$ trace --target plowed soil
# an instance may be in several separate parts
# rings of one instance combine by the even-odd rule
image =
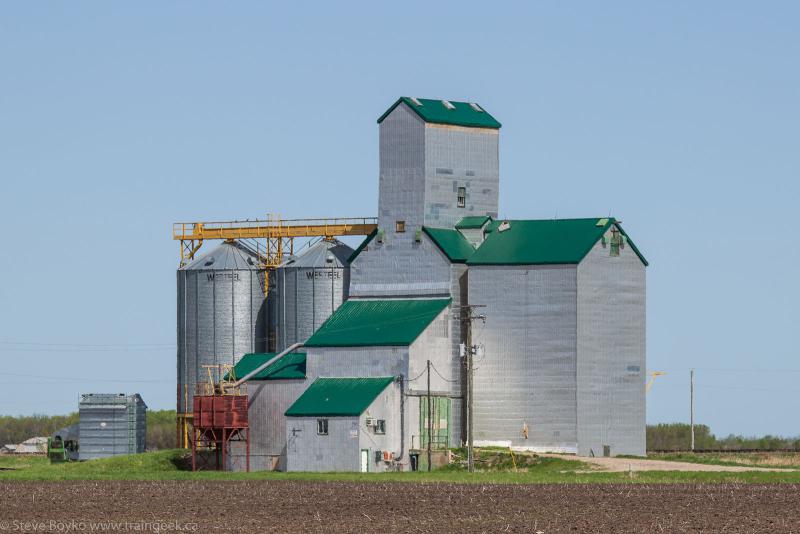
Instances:
[[[663,485],[469,485],[447,484],[302,482],[294,481],[198,482],[171,481],[162,482],[102,481],[98,482],[24,482],[0,483],[0,531],[22,531],[21,522],[60,521],[63,531],[80,531],[80,521],[88,531],[93,521],[136,522],[164,521],[198,532],[311,532],[343,534],[369,532],[423,532],[440,534],[446,532],[530,532],[534,533],[587,532],[615,533],[620,532],[800,532],[800,485],[667,484]],[[173,526],[157,527],[163,532],[176,530]]]

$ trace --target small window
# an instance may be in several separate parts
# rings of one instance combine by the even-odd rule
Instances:
[[[328,419],[318,419],[317,422],[317,434],[320,435],[328,435]]]
[[[466,204],[466,188],[464,187],[458,187],[457,194],[457,206],[460,208],[464,208]]]
[[[403,233],[406,231],[405,228],[405,221],[401,220],[397,220],[399,221],[396,221],[396,232],[399,233]]]
[[[450,110],[454,110],[455,108],[455,107],[451,102],[446,100],[442,100],[442,103],[446,109]]]
[[[374,423],[373,429],[375,434],[385,434],[386,432],[386,421],[381,419],[377,419]]]

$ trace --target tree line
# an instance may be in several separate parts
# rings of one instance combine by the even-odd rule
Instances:
[[[800,437],[784,437],[769,435],[758,437],[749,437],[733,434],[720,438],[716,437],[707,425],[695,425],[695,449],[723,449],[728,450],[751,449],[773,450],[780,449],[800,449]],[[689,424],[681,423],[648,425],[646,430],[647,450],[689,450],[691,442],[691,428]]]
[[[74,412],[67,415],[48,416],[44,415],[18,416],[0,416],[0,446],[7,444],[17,444],[29,438],[40,436],[48,437],[58,430],[78,422],[78,413]],[[176,410],[147,410],[147,450],[169,449],[175,447],[176,431]]]

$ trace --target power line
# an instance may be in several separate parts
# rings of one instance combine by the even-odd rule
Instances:
[[[61,346],[84,347],[141,347],[162,346],[175,347],[174,343],[170,342],[166,343],[130,343],[122,344],[118,343],[108,344],[80,343],[47,343],[39,342],[17,341],[0,341],[0,345],[21,345],[44,346]]]
[[[137,379],[111,379],[103,378],[81,377],[47,376],[43,375],[28,374],[7,372],[1,372],[0,376],[41,379],[46,380],[53,380],[59,382],[69,382],[73,381],[88,382],[108,382],[131,383],[164,383],[175,382],[172,380]],[[22,381],[17,381],[9,383],[19,383]]]
[[[75,353],[90,353],[95,352],[99,353],[122,352],[152,352],[175,351],[178,347],[164,347],[142,348],[72,348],[68,347],[60,348],[6,348],[0,347],[0,352],[7,352],[11,353],[18,352],[58,352],[62,353],[66,352]]]
[[[456,383],[461,381],[459,380],[453,380],[445,378],[438,370],[432,362],[431,361],[431,366],[436,374],[443,380],[450,383]]]

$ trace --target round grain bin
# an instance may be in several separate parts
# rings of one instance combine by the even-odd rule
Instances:
[[[178,415],[191,413],[195,383],[208,381],[204,364],[235,364],[245,353],[265,351],[266,337],[266,314],[264,292],[264,273],[256,256],[238,243],[226,241],[208,253],[193,261],[177,271],[178,305],[177,329],[178,337],[177,374],[178,386],[177,405]]]
[[[347,260],[353,252],[351,248],[337,240],[322,240],[301,253],[288,259],[276,270],[274,278],[275,283],[271,290],[274,297],[271,308],[274,313],[276,350],[280,351],[293,344],[307,340],[322,323],[347,299],[349,284],[349,266]]]

